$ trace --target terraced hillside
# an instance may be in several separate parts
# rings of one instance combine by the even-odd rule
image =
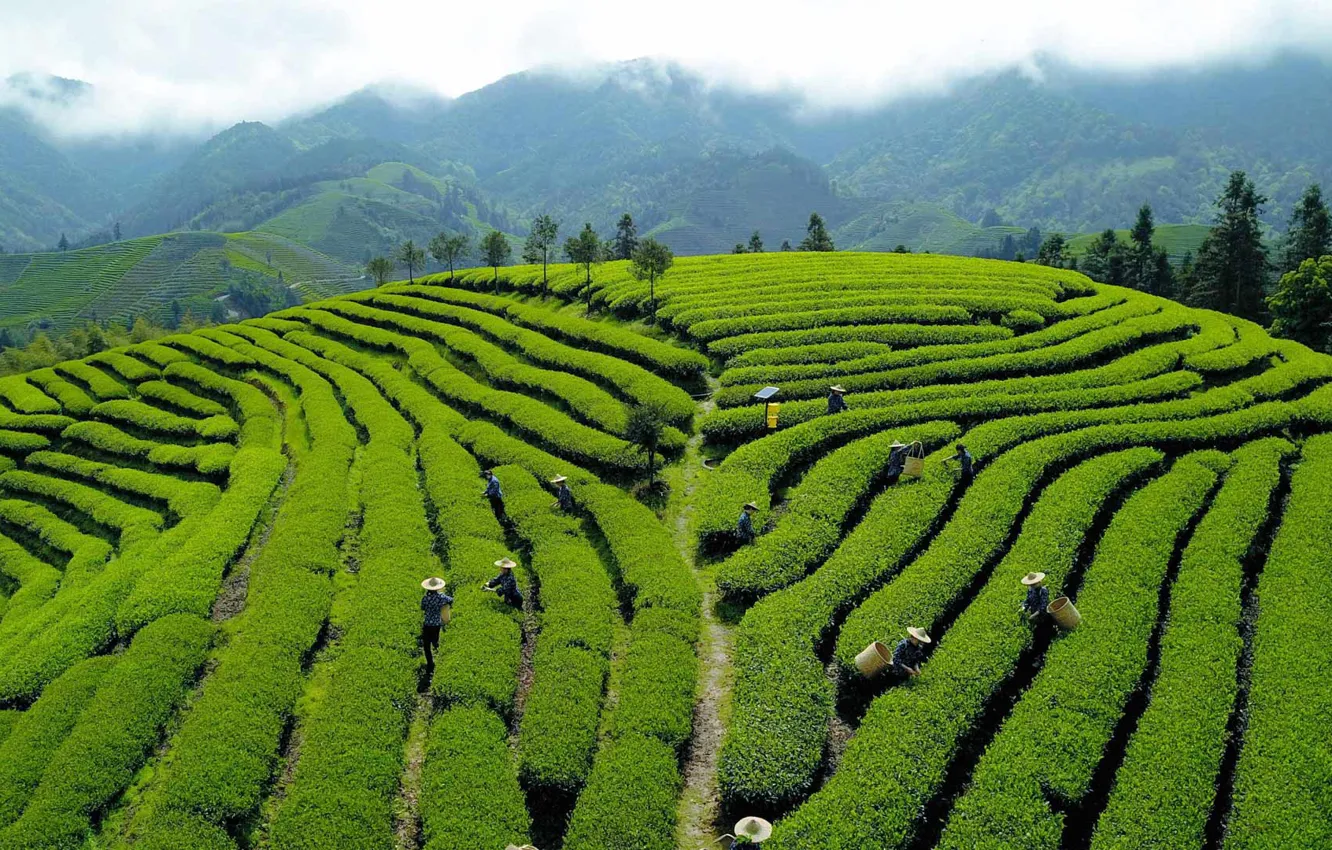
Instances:
[[[61,253],[0,255],[0,327],[62,329],[85,320],[123,321],[144,314],[162,322],[172,301],[206,316],[213,300],[226,294],[234,270],[254,273],[271,282],[292,288],[304,298],[326,297],[360,289],[367,283],[358,270],[277,235],[254,233],[228,234],[193,232],[154,236]]]
[[[1324,623],[1332,612],[1332,359],[1268,337],[1256,326],[1043,268],[936,257],[790,254],[682,259],[657,286],[659,331],[645,326],[650,290],[619,266],[554,269],[545,299],[538,269],[523,267],[369,290],[0,382],[0,848],[504,848],[699,848],[741,814],[773,817],[780,848],[924,847],[1319,847],[1332,840],[1326,796],[1332,669]],[[861,678],[852,659],[870,640],[896,641],[913,624],[935,636],[918,679]],[[1037,569],[1085,618],[1070,634],[1019,616],[1020,576]],[[443,574],[455,599],[432,676],[418,646],[420,579]],[[639,487],[638,407],[657,410],[670,496]],[[926,446],[924,476],[888,485],[883,468],[893,439]],[[525,607],[512,610],[480,587],[503,556],[516,558]],[[757,541],[738,548],[728,531],[745,500],[759,503]],[[751,393],[767,383],[781,386],[779,427],[770,431]],[[507,499],[502,523],[482,497],[481,468],[495,468]],[[555,510],[547,480],[569,475],[577,510]],[[977,459],[972,482],[944,461],[961,439]],[[849,388],[847,413],[822,415],[830,381]]]

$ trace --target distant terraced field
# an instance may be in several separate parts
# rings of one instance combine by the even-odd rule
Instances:
[[[62,330],[87,319],[121,321],[143,314],[161,322],[173,300],[202,313],[211,299],[227,292],[227,264],[276,279],[281,272],[283,282],[308,298],[326,297],[362,288],[366,283],[360,271],[279,236],[254,233],[224,235],[200,232],[159,235],[67,252],[0,256],[0,327],[38,327]]]
[[[0,848],[496,848],[525,843],[576,850],[692,850],[712,843],[745,813],[775,820],[775,848],[1272,848],[1332,846],[1327,720],[1332,714],[1332,529],[1332,358],[1269,337],[1256,325],[1042,267],[931,256],[775,254],[681,259],[657,286],[659,328],[647,326],[648,288],[617,263],[584,272],[555,266],[544,298],[540,268],[482,269],[328,299],[258,319],[109,352],[0,383]],[[853,659],[872,640],[895,642],[913,624],[934,636],[918,679],[863,678]],[[443,574],[455,599],[432,677],[418,647],[420,579]],[[1020,616],[1020,576],[1044,571],[1054,594],[1071,596],[1084,620],[1072,633]],[[658,410],[668,497],[638,487],[644,461],[629,424],[640,406]],[[479,587],[502,556],[515,557],[527,606],[512,611]],[[893,440],[925,446],[924,476],[889,485],[883,469]],[[495,467],[507,495],[503,525],[481,495],[480,469]],[[745,501],[758,502],[757,541],[738,547],[729,531]],[[577,511],[557,512],[547,480],[569,475]],[[779,427],[770,429],[753,392],[780,386]],[[825,415],[823,397],[832,381],[849,388],[847,413]],[[977,459],[972,482],[945,461],[961,440]]]

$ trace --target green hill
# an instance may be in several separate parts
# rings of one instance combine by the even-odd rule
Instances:
[[[1153,239],[1153,244],[1166,250],[1172,262],[1178,264],[1187,252],[1196,255],[1211,228],[1207,225],[1193,224],[1186,225],[1172,224],[1163,224],[1156,227]],[[1068,237],[1068,248],[1071,255],[1076,256],[1083,255],[1100,233],[1085,233]],[[1115,231],[1119,240],[1126,243],[1130,241],[1130,230],[1124,229]]]
[[[249,279],[278,293],[289,289],[301,300],[361,289],[366,284],[359,270],[275,234],[259,233],[222,234],[189,232],[147,237],[61,253],[0,255],[0,327],[61,330],[85,320],[127,321],[142,314],[163,322],[173,301],[198,315],[208,315],[217,300],[224,300],[230,285]],[[237,312],[232,306],[223,304],[228,314]]]
[[[596,267],[587,312],[582,269],[530,266],[388,285],[0,379],[0,847],[124,847],[301,850],[539,846],[697,850],[734,831],[715,811],[771,818],[775,850],[1206,846],[1219,817],[1229,847],[1325,847],[1332,834],[1321,748],[1332,707],[1332,528],[1332,359],[1236,319],[1035,265],[953,257],[846,253],[682,257],[652,290],[619,262]],[[422,583],[443,578],[449,606],[440,629],[422,628]],[[928,645],[893,672],[884,662],[912,627],[929,632]],[[195,235],[251,263],[264,237]],[[1020,613],[1030,572],[1041,572],[1061,629],[1037,592],[1032,620]],[[180,237],[116,247],[125,270]],[[485,589],[507,557],[521,601]],[[764,384],[780,387],[773,423],[752,396]],[[483,468],[501,481],[502,511],[482,494]],[[830,383],[846,387],[846,412],[827,414]],[[573,507],[556,507],[551,480],[566,475]],[[753,502],[752,536],[735,533],[744,503]]]

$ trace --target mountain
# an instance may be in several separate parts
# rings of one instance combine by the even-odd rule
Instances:
[[[184,152],[173,146],[155,160],[142,138],[96,148],[45,136],[21,115],[0,125],[0,245],[49,247],[61,231],[84,236],[120,220],[128,237],[176,229],[275,232],[352,264],[408,238],[424,241],[441,228],[522,233],[533,215],[550,211],[569,233],[587,220],[606,234],[623,211],[632,211],[639,226],[684,253],[725,250],[757,228],[770,245],[799,238],[811,209],[823,213],[840,247],[988,252],[1007,236],[1030,229],[1076,233],[1128,226],[1141,203],[1152,203],[1158,222],[1206,224],[1229,170],[1245,169],[1269,198],[1265,220],[1278,229],[1308,182],[1332,182],[1332,150],[1322,143],[1332,125],[1332,69],[1317,61],[1286,56],[1259,68],[1216,68],[1132,78],[1089,74],[1057,66],[1041,67],[1039,79],[1012,71],[971,79],[943,94],[908,99],[857,112],[823,113],[794,94],[754,94],[718,87],[677,66],[639,59],[578,77],[534,70],[516,74],[453,100],[402,87],[376,86],[272,125],[241,123]]]

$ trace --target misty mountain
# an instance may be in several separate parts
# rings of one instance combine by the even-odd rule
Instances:
[[[622,63],[593,78],[533,71],[516,74],[454,100],[380,85],[270,126],[243,122],[183,153],[167,148],[153,159],[142,141],[122,142],[119,167],[115,145],[61,144],[19,118],[0,122],[0,245],[49,248],[62,230],[94,230],[119,217],[128,237],[176,229],[269,229],[351,262],[404,238],[424,239],[442,227],[522,231],[532,216],[549,210],[571,230],[586,219],[606,233],[623,210],[680,252],[724,251],[759,228],[770,246],[799,237],[810,209],[824,213],[841,247],[885,248],[892,237],[921,239],[911,247],[978,252],[1016,227],[1075,232],[1127,226],[1143,201],[1153,204],[1160,222],[1207,223],[1213,200],[1231,169],[1245,169],[1269,198],[1267,221],[1280,226],[1306,183],[1332,180],[1332,153],[1322,141],[1332,127],[1332,70],[1319,62],[1287,58],[1257,69],[1228,69],[1120,79],[1046,67],[1039,82],[1016,72],[971,79],[943,95],[902,100],[866,112],[817,114],[794,96],[750,94],[717,87],[677,67],[646,61]]]

